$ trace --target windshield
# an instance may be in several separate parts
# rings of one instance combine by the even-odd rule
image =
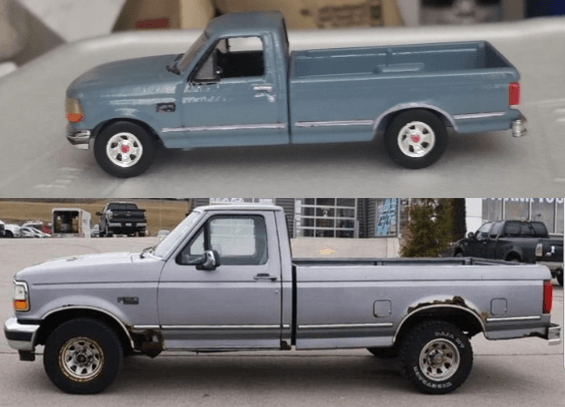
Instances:
[[[168,235],[154,248],[153,255],[156,257],[162,258],[168,254],[175,246],[179,241],[197,221],[201,214],[202,213],[198,211],[194,211],[186,218]]]
[[[181,72],[186,70],[195,57],[198,52],[204,45],[208,41],[208,37],[205,32],[192,44],[192,45],[188,50],[177,63],[177,67]]]

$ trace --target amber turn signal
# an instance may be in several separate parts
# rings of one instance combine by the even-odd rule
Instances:
[[[25,300],[14,300],[14,309],[17,311],[28,311],[29,309],[28,302]]]
[[[66,115],[68,121],[72,123],[77,123],[83,120],[84,115],[80,101],[78,99],[67,97],[65,105]]]

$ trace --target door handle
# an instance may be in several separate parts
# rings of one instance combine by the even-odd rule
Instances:
[[[254,85],[252,89],[258,92],[272,93],[273,91],[273,86],[271,85]]]
[[[277,280],[277,276],[273,276],[269,274],[265,273],[260,273],[255,276],[254,275],[254,280],[259,281],[275,281]]]

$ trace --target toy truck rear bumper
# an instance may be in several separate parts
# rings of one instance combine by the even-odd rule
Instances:
[[[79,130],[75,129],[69,124],[67,127],[67,139],[74,147],[78,149],[85,150],[89,149],[89,144],[91,136],[91,131],[87,130]]]
[[[526,135],[527,133],[526,125],[527,121],[525,117],[521,114],[520,115],[517,119],[512,121],[511,130],[512,128],[512,136],[515,137],[521,137]]]
[[[5,336],[10,347],[19,351],[32,352],[35,347],[35,338],[40,326],[35,324],[23,324],[19,323],[16,317],[12,317],[7,319],[4,325],[4,330]]]

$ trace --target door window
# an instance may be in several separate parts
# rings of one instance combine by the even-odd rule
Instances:
[[[206,250],[214,250],[218,252],[221,265],[263,265],[267,263],[268,257],[266,225],[263,216],[217,216],[210,219],[206,223],[178,256],[177,263],[185,265],[193,265],[197,264]]]
[[[232,78],[259,77],[263,76],[265,72],[264,49],[263,42],[260,37],[233,37],[221,39],[199,67],[194,77],[195,82],[215,82],[222,79]]]

